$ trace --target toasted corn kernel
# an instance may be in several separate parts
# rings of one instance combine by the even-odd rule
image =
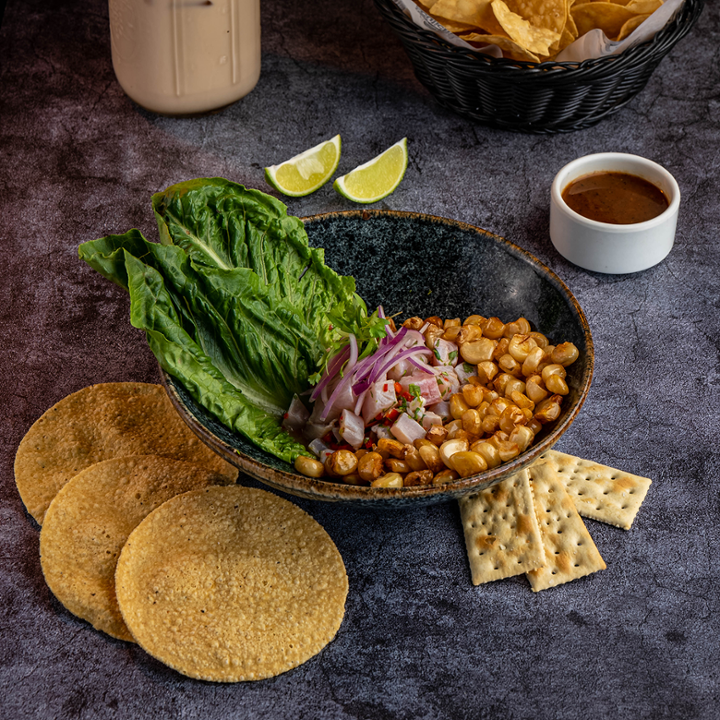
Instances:
[[[425,438],[418,438],[413,441],[413,446],[419,450],[424,446],[434,446],[434,444],[429,440]]]
[[[397,473],[388,473],[378,478],[371,483],[371,487],[399,488],[403,486],[403,476]]]
[[[425,322],[436,326],[441,328],[443,327],[443,323],[442,319],[437,316],[431,316],[427,318],[426,317]]]
[[[505,388],[507,384],[514,377],[507,373],[503,372],[494,379],[493,384],[493,388],[498,394],[505,395]],[[487,400],[487,396],[484,398]]]
[[[455,419],[461,419],[463,415],[469,408],[462,395],[462,394],[457,393],[452,395],[449,405],[451,416]]]
[[[528,398],[536,404],[548,397],[549,393],[544,387],[544,384],[540,375],[533,375],[528,378],[526,382],[526,388],[525,392]]]
[[[499,445],[499,443],[507,441],[509,438],[508,434],[498,429],[489,439],[487,440],[497,448]]]
[[[556,394],[551,396],[536,406],[535,412],[533,417],[542,424],[546,424],[554,421],[559,417],[561,410],[561,404],[562,396]]]
[[[533,418],[529,420],[526,426],[536,435],[539,433],[542,428],[542,424]]]
[[[522,377],[522,368],[520,363],[508,353],[499,358],[497,363],[501,371],[516,377]]]
[[[455,318],[451,319],[446,319],[443,324],[443,328],[447,330],[449,327],[460,326],[461,326],[461,319],[459,318]]]
[[[543,334],[539,332],[535,331],[531,331],[529,334],[530,337],[534,339],[538,347],[543,348],[547,347],[549,345],[549,341],[547,337]]]
[[[522,364],[522,372],[525,377],[528,377],[534,374],[544,357],[544,350],[540,347],[535,347],[528,354]]]
[[[433,472],[427,469],[416,471],[414,471],[405,476],[403,483],[404,487],[412,486],[427,485],[431,484],[433,479]]]
[[[428,431],[426,435],[426,439],[438,447],[446,440],[449,432],[446,427],[439,425],[433,425]]]
[[[463,430],[469,433],[478,435],[482,433],[481,425],[482,421],[480,414],[476,409],[471,408],[464,413],[461,419]]]
[[[426,345],[430,350],[434,350],[436,341],[442,337],[444,333],[444,330],[436,325],[430,324],[427,328],[424,335],[426,343]]]
[[[498,339],[503,336],[505,329],[505,325],[498,317],[489,317],[483,326],[483,336],[493,339]]]
[[[405,320],[402,324],[403,327],[414,330],[420,330],[425,323],[421,318],[415,316]]]
[[[562,365],[558,364],[549,364],[543,368],[541,375],[546,387],[547,387],[547,382],[549,377],[556,375],[563,379],[565,379],[567,373],[565,369]]]
[[[527,419],[521,409],[513,405],[505,409],[500,417],[500,421],[499,426],[502,431],[510,434],[517,424],[527,424]]]
[[[396,440],[387,438],[382,438],[378,440],[377,447],[380,452],[385,451],[391,456],[398,459],[402,459],[404,449],[404,445],[400,442]]]
[[[461,345],[467,342],[473,342],[479,340],[483,337],[482,333],[482,329],[478,324],[463,325],[464,332],[458,337],[457,343]]]
[[[309,477],[318,478],[324,474],[324,466],[320,461],[303,455],[299,455],[294,462],[294,466],[297,471],[302,474]]]
[[[459,325],[451,325],[450,327],[446,328],[443,334],[443,340],[448,340],[458,345],[462,344],[467,339],[468,333],[467,329]]]
[[[497,375],[499,371],[497,364],[491,361],[483,361],[477,365],[478,381],[482,384],[486,384],[492,382]]]
[[[501,416],[506,409],[512,405],[511,401],[507,398],[503,397],[499,397],[491,403],[488,409],[487,414]]]
[[[524,393],[526,388],[526,382],[514,377],[508,381],[505,387],[505,396],[510,398],[514,392]]]
[[[462,396],[467,405],[471,408],[477,407],[483,401],[484,395],[482,388],[473,384],[467,384],[461,387]]]
[[[435,473],[440,472],[445,466],[440,456],[439,448],[430,443],[419,448],[419,452],[428,469]]]
[[[383,474],[383,456],[376,452],[370,452],[362,456],[358,462],[357,472],[364,481],[372,482]]]
[[[444,426],[446,430],[450,433],[462,427],[462,419],[456,419],[449,422]]]
[[[523,452],[530,446],[534,439],[534,434],[532,430],[527,427],[527,425],[517,425],[509,435],[509,441],[517,444],[520,452]]]
[[[464,439],[470,441],[470,438],[473,437],[472,435],[461,427],[451,431],[448,435],[448,440],[460,439]]]
[[[490,403],[484,400],[483,401],[476,409],[479,414],[481,418],[481,419],[485,417],[490,406]]]
[[[469,451],[460,451],[453,454],[450,459],[452,467],[461,477],[468,477],[487,470],[487,464],[483,456],[478,453]]]
[[[510,395],[510,399],[521,409],[528,408],[533,410],[536,404],[526,396],[523,392],[517,391],[513,391]]]
[[[407,463],[411,471],[418,471],[426,469],[426,465],[422,459],[418,450],[415,446],[407,444],[409,445],[405,445],[403,460]]]
[[[441,445],[439,449],[439,455],[443,463],[449,468],[454,469],[450,462],[450,458],[457,452],[463,451],[467,451],[469,447],[469,442],[465,439],[458,438],[456,439],[448,440]]]
[[[534,340],[528,335],[515,334],[510,340],[508,347],[508,352],[518,363],[522,364],[533,349],[537,348],[537,345]]]
[[[523,317],[519,317],[516,321],[509,323],[505,326],[504,335],[505,337],[510,338],[516,334],[528,335],[531,331],[531,327],[529,322]]]
[[[460,355],[465,362],[476,365],[481,362],[491,360],[496,346],[496,342],[489,338],[485,337],[481,337],[477,339],[463,343],[460,347]]]
[[[547,380],[545,384],[548,391],[555,394],[566,395],[569,393],[569,388],[565,380],[558,375],[551,375]]]
[[[432,484],[435,486],[446,484],[455,480],[459,477],[458,473],[454,470],[448,468],[439,472],[433,477]]]
[[[500,418],[498,415],[487,413],[482,421],[481,426],[483,433],[490,434],[496,432],[499,427],[500,422]]]
[[[348,450],[341,449],[330,454],[327,458],[325,464],[325,468],[330,475],[337,476],[341,476],[348,475],[355,472],[358,466],[358,460],[354,453]]]
[[[405,474],[411,471],[411,469],[409,465],[406,461],[394,458],[390,458],[384,461],[384,465],[388,472],[392,472]]]
[[[493,352],[493,354],[490,360],[497,362],[503,355],[507,354],[507,350],[509,345],[509,341],[507,338],[503,338],[498,341]]]
[[[520,451],[518,444],[509,440],[500,440],[496,445],[501,462],[506,462],[519,455]]]
[[[565,342],[555,347],[551,355],[552,362],[562,365],[566,367],[576,361],[579,356],[579,350],[573,343]]]
[[[463,324],[467,326],[472,325],[478,326],[480,327],[485,324],[486,320],[483,316],[477,315],[469,315],[465,320]]]
[[[488,468],[494,468],[501,464],[501,460],[496,446],[485,440],[481,440],[471,445],[471,450],[481,455],[486,462]]]

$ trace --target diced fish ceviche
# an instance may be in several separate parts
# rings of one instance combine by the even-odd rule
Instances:
[[[495,467],[528,449],[543,426],[559,418],[563,397],[569,393],[565,368],[577,360],[580,351],[569,341],[555,345],[543,334],[533,331],[525,317],[506,324],[496,317],[471,316],[464,320],[409,317],[398,330],[390,319],[385,327],[386,334],[373,354],[359,361],[357,340],[351,334],[346,345],[332,358],[309,398],[312,410],[296,395],[283,421],[284,428],[303,441],[315,457],[302,455],[295,460],[295,470],[305,475],[349,484],[396,488],[423,485],[439,485]]]

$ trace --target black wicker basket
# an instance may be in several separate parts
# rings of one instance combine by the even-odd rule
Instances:
[[[419,28],[390,0],[374,0],[377,7],[400,39],[412,63],[416,76],[441,106],[484,124],[511,131],[533,133],[549,133],[570,132],[588,127],[620,109],[644,88],[651,74],[669,51],[689,32],[702,11],[704,0],[686,0],[674,19],[650,41],[632,48],[619,55],[576,63],[548,62],[538,64],[490,57],[448,44],[433,33]]]

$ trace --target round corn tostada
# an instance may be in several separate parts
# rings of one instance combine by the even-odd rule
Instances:
[[[91,465],[111,458],[132,455],[151,454],[198,463],[235,481],[239,470],[222,459],[201,442],[180,418],[160,385],[128,382],[98,384],[87,387],[66,397],[47,410],[31,427],[19,445],[15,461],[15,479],[21,497],[29,513],[41,524],[48,507],[57,493],[72,477]]]
[[[132,530],[153,510],[175,495],[212,485],[232,482],[225,476],[198,465],[157,456],[145,455],[115,458],[90,466],[71,479],[58,493],[50,504],[40,534],[41,565],[47,584],[58,599],[70,612],[92,624],[95,628],[121,640],[133,640],[122,618],[115,595],[115,569],[120,552]]]
[[[116,595],[125,622],[138,644],[155,658],[183,674],[198,679],[225,682],[265,679],[294,668],[317,654],[335,637],[343,618],[349,584],[342,558],[331,538],[315,520],[292,503],[269,492],[234,485],[193,491],[174,497],[149,514],[131,534],[120,555],[116,572]]]

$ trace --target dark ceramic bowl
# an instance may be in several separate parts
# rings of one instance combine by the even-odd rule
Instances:
[[[171,401],[193,431],[221,456],[247,474],[280,491],[309,499],[347,503],[362,507],[379,508],[413,506],[454,499],[490,486],[530,464],[557,441],[576,417],[588,393],[593,371],[594,355],[591,334],[583,312],[569,290],[557,276],[534,257],[500,237],[465,223],[414,213],[363,210],[319,215],[304,219],[312,246],[325,248],[327,264],[341,274],[355,276],[358,292],[372,309],[381,303],[387,314],[401,313],[400,320],[413,316],[465,317],[472,314],[499,317],[507,322],[522,316],[554,342],[573,342],[580,351],[580,359],[568,368],[569,395],[564,398],[561,417],[538,436],[534,445],[512,461],[491,470],[437,487],[381,488],[362,487],[309,478],[295,472],[292,466],[266,453],[226,427],[196,404],[179,381],[166,375],[163,379]]]

